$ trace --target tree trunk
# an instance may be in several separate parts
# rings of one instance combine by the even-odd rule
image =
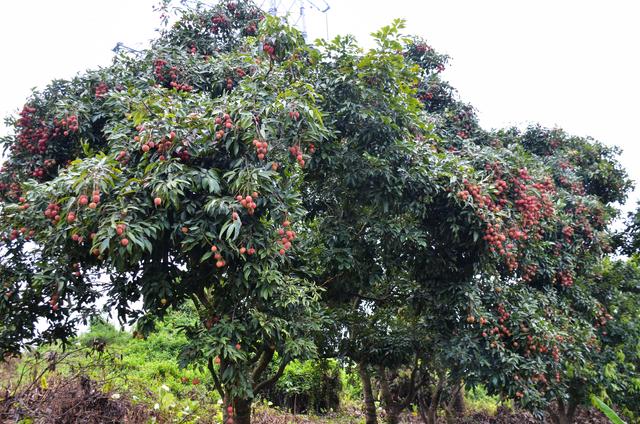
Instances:
[[[365,407],[365,424],[377,424],[377,419],[376,410],[371,384],[371,379],[365,363],[361,362],[358,365],[358,369],[363,388],[364,401]]]
[[[400,409],[398,404],[394,400],[390,389],[387,375],[384,366],[378,366],[378,372],[380,380],[380,384],[382,399],[384,404],[384,408],[386,413],[386,418],[385,420],[387,424],[397,424],[399,421],[399,417]]]
[[[452,407],[453,412],[458,416],[463,416],[466,408],[465,403],[465,389],[464,382],[458,380],[455,394],[452,401],[453,402]]]
[[[427,411],[428,409],[427,394],[425,394],[425,388],[421,387],[416,397],[417,402],[418,406],[418,410],[423,423],[428,423]]]
[[[223,407],[223,424],[250,424],[251,420],[252,399],[241,399],[237,398],[230,402],[229,401],[229,397],[225,395],[225,399]],[[227,408],[228,405],[233,405],[233,413],[232,415],[228,413]]]
[[[577,407],[577,403],[570,399],[569,403],[566,407],[563,399],[558,399],[557,404],[555,409],[549,409],[549,414],[554,424],[572,424]]]
[[[437,415],[438,407],[440,403],[442,392],[444,388],[446,378],[444,375],[440,375],[437,385],[432,394],[431,400],[428,411],[427,416],[427,424],[437,424]]]
[[[452,388],[451,398],[450,398],[445,410],[447,423],[451,424],[455,423],[457,417],[463,416],[465,411],[464,396],[464,384],[459,380]]]

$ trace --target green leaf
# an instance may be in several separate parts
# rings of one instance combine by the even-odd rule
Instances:
[[[612,424],[626,424],[626,422],[621,419],[611,408],[600,399],[596,396],[592,394],[591,397],[592,404],[597,408],[604,414],[605,414]]]

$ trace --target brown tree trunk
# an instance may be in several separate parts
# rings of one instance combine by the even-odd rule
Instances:
[[[437,424],[437,413],[443,389],[445,384],[446,378],[444,375],[440,375],[437,385],[433,391],[427,415],[427,424]]]
[[[234,424],[250,424],[251,420],[252,399],[236,399],[234,403],[235,405],[235,411]]]
[[[365,420],[366,424],[377,424],[377,419],[376,410],[371,384],[371,379],[365,363],[361,362],[357,364],[358,366],[359,375],[362,383],[364,399],[365,409]]]
[[[557,399],[556,409],[550,409],[549,414],[554,424],[572,424],[575,414],[577,407],[577,403],[570,399],[569,404],[565,406],[565,403],[563,399]]]
[[[464,384],[460,381],[459,381],[453,385],[452,390],[451,396],[445,410],[446,416],[446,420],[448,424],[453,424],[456,420],[456,418],[464,415],[465,408],[464,399]]]
[[[388,424],[397,424],[399,421],[399,417],[400,409],[398,404],[394,400],[389,385],[388,377],[386,372],[384,366],[378,366],[378,372],[380,380],[380,386],[382,398],[386,415],[385,422]]]
[[[252,399],[241,399],[237,398],[230,402],[230,397],[227,395],[224,400],[223,411],[223,424],[250,424],[251,419]],[[228,414],[227,408],[229,405],[233,406],[233,414]]]
[[[452,409],[456,416],[463,416],[466,408],[465,403],[465,389],[464,382],[458,381],[456,388],[455,396],[453,398],[453,402]]]

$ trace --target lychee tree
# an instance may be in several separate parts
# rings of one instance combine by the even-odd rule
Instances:
[[[251,398],[277,380],[288,362],[315,354],[311,337],[320,327],[319,290],[299,272],[293,258],[304,253],[301,170],[310,159],[308,151],[292,159],[290,150],[321,144],[327,135],[314,89],[303,77],[317,59],[298,32],[263,14],[249,2],[228,2],[204,11],[185,10],[149,49],[139,53],[117,55],[112,66],[65,81],[57,81],[31,96],[17,119],[11,121],[15,133],[1,140],[7,154],[0,177],[2,249],[1,269],[3,291],[0,301],[0,347],[5,355],[36,342],[66,340],[73,335],[79,323],[100,310],[96,304],[102,302],[124,322],[137,323],[137,333],[144,335],[169,309],[188,301],[195,305],[199,315],[184,329],[191,342],[181,355],[182,363],[208,366],[213,386],[224,400],[225,422],[249,422]],[[269,374],[269,365],[276,360],[278,372]]]
[[[468,382],[477,378],[493,391],[517,399],[522,406],[541,412],[553,403],[555,407],[549,410],[551,419],[559,423],[571,422],[577,406],[587,402],[595,387],[587,384],[598,361],[599,337],[593,324],[604,313],[597,297],[599,263],[611,249],[607,226],[615,216],[614,202],[622,202],[630,185],[626,174],[617,162],[615,150],[607,148],[593,140],[568,136],[561,131],[533,127],[522,133],[514,129],[492,133],[473,132],[468,141],[460,141],[453,148],[462,154],[471,148],[477,168],[484,168],[489,179],[498,179],[498,196],[505,207],[497,214],[484,214],[489,218],[483,236],[494,253],[505,258],[495,269],[484,268],[475,290],[469,291],[470,301],[466,329],[477,329],[475,335],[460,331],[461,337],[451,340],[451,358],[469,362],[457,368],[465,371]],[[489,189],[485,183],[479,182],[459,194],[464,198],[483,199],[482,191]],[[469,357],[455,349],[455,345],[472,347]]]
[[[574,394],[579,380],[570,364],[588,359],[594,347],[592,321],[600,309],[588,283],[609,245],[605,226],[616,213],[611,203],[623,200],[630,183],[616,159],[617,152],[591,139],[566,136],[562,131],[531,128],[523,133],[514,129],[492,132],[481,130],[473,108],[455,99],[449,86],[437,76],[447,60],[417,39],[378,40],[381,51],[388,47],[386,67],[397,78],[404,71],[410,78],[398,81],[379,69],[353,46],[353,40],[344,38],[325,45],[333,59],[324,69],[320,91],[339,137],[325,141],[321,152],[339,152],[323,156],[305,176],[313,194],[305,197],[317,230],[317,283],[327,287],[325,299],[335,317],[338,339],[329,340],[329,348],[358,362],[364,387],[368,387],[370,365],[394,367],[433,370],[433,363],[444,364],[459,374],[453,378],[487,384],[491,391],[517,400],[520,405],[541,412],[555,401],[565,422],[587,396]],[[398,308],[409,310],[414,329],[428,329],[418,342],[413,353],[430,352],[430,359],[412,355],[402,326],[395,326]],[[427,114],[417,114],[410,97],[424,101]],[[423,123],[433,123],[428,131],[406,118],[413,116]],[[375,35],[394,35],[399,28],[392,26]],[[367,422],[375,422],[375,409],[367,407]],[[429,103],[437,97],[424,94],[432,91],[441,93],[434,105]],[[337,77],[335,69],[354,71]],[[384,95],[377,95],[376,87],[384,87]],[[395,414],[386,415],[391,423]]]

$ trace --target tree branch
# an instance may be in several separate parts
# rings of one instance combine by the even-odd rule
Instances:
[[[281,376],[290,360],[287,356],[283,357],[283,358],[277,371],[272,377],[263,381],[259,383],[254,386],[254,393],[256,393],[262,389],[271,385],[277,381]]]
[[[273,358],[275,349],[269,347],[263,351],[257,364],[252,374],[252,381],[256,381],[260,377],[267,367]]]
[[[205,291],[201,289],[200,291],[195,292],[195,294],[200,302],[207,310],[211,312],[213,309],[204,292]]]
[[[218,392],[221,398],[224,399],[225,395],[222,385],[219,379],[218,378],[214,368],[213,360],[210,356],[208,359],[208,368],[212,376],[216,389]]]

